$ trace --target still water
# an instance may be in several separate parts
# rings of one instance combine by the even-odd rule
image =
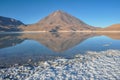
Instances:
[[[120,50],[120,33],[85,33],[81,32],[83,33],[23,33],[14,33],[10,34],[4,33],[5,34],[0,34],[0,66],[7,66],[17,64],[24,64],[29,63],[29,61],[35,62],[40,61],[52,59],[57,57],[72,58],[74,55],[79,54],[84,54],[88,51],[102,51],[111,49]]]

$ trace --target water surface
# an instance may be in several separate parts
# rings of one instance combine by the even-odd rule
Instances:
[[[79,33],[27,33],[21,34],[23,33],[11,34],[0,34],[0,66],[7,66],[17,64],[25,64],[31,62],[29,61],[35,62],[52,59],[58,57],[72,58],[74,55],[79,54],[84,54],[88,51],[102,51],[110,49],[113,49],[120,50],[120,33],[86,33],[83,32]]]

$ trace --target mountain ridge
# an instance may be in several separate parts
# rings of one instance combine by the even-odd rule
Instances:
[[[17,27],[21,25],[25,25],[25,24],[18,20],[11,18],[0,16],[0,31],[11,31],[9,32],[14,31],[19,31],[19,29]]]
[[[6,17],[0,16],[0,32],[9,32],[14,31],[12,32],[17,31],[24,31],[22,32],[29,31],[38,31],[53,32],[66,31],[70,32],[68,31],[120,31],[120,24],[114,24],[105,28],[101,28],[92,26],[87,24],[83,21],[65,12],[61,10],[58,10],[50,14],[44,18],[33,24],[27,25],[26,25],[20,21],[15,19]]]

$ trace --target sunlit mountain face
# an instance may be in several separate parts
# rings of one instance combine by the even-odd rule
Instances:
[[[59,11],[56,11],[46,17],[34,24],[26,26],[27,27],[23,26],[19,27],[24,31],[45,31],[52,32],[67,31],[78,31],[88,30],[92,31],[90,30],[95,30],[98,28],[89,25],[84,22],[81,20],[80,20],[77,18],[73,16],[72,16],[69,14],[63,11],[57,10]]]

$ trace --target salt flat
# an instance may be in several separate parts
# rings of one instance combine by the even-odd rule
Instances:
[[[0,69],[0,80],[119,80],[120,78],[120,51],[118,50],[106,50],[108,51],[94,52],[87,52],[87,54],[81,55],[80,54],[75,56],[75,58],[71,59],[58,58],[58,59],[43,62],[39,62],[39,65],[37,66],[28,65],[26,66],[17,66],[5,69]]]

